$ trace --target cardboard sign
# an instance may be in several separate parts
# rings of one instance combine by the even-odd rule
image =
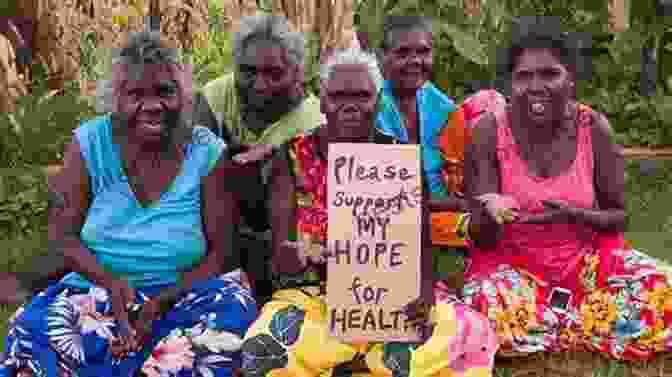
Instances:
[[[422,190],[419,147],[414,145],[395,145],[338,143],[329,145],[327,193],[328,211],[328,242],[331,254],[327,262],[327,287],[328,325],[331,335],[343,341],[418,341],[417,329],[409,323],[401,309],[420,296],[420,278]]]

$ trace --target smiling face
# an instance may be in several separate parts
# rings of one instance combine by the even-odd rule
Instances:
[[[395,88],[401,91],[408,92],[413,92],[418,90],[425,82],[431,78],[432,66],[432,41],[431,34],[421,29],[415,28],[416,29],[392,31],[389,39],[393,41],[392,45],[388,46],[384,52],[383,65],[386,76],[392,83]]]
[[[568,102],[572,99],[573,82],[571,72],[562,64],[553,50],[546,48],[536,48],[532,49],[524,49],[514,62],[512,76],[512,95],[511,99],[512,105],[522,117],[537,125],[545,125],[564,118]]]
[[[367,140],[373,125],[373,120],[375,115],[377,96],[375,84],[369,75],[367,68],[362,65],[340,65],[335,67],[328,82],[322,88],[321,103],[322,111],[327,118],[329,142],[355,142]]]
[[[164,64],[145,64],[141,65],[130,65],[123,68],[127,79],[120,90],[118,96],[118,111],[123,114],[128,121],[128,129],[129,135],[143,142],[160,140],[170,133],[176,124],[176,120],[181,110],[182,102],[178,85],[173,72],[170,67]]]

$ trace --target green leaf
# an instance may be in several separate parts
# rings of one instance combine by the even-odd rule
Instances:
[[[453,45],[460,55],[472,62],[485,67],[488,63],[488,57],[484,47],[478,39],[472,34],[453,25],[447,24],[441,24],[441,30],[448,34],[452,40]]]
[[[672,96],[661,96],[655,100],[654,107],[660,118],[667,120],[672,120]]]
[[[360,27],[367,33],[371,46],[375,48],[381,47],[382,37],[382,33],[384,18],[386,13],[385,11],[388,1],[384,0],[365,0],[361,6],[359,15]]]

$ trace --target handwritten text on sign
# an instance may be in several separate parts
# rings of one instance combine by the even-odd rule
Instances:
[[[328,260],[327,281],[327,301],[329,309],[329,326],[331,335],[345,341],[361,340],[378,341],[414,341],[418,339],[417,331],[406,319],[401,308],[418,297],[420,290],[421,209],[422,192],[418,146],[411,145],[350,144],[329,144],[328,177],[328,241],[333,254]]]

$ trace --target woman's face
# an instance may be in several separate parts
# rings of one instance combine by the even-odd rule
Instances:
[[[160,64],[129,65],[128,79],[119,94],[119,111],[127,116],[130,134],[144,141],[159,141],[174,127],[174,119],[181,109],[182,101],[178,84],[170,67]]]
[[[417,91],[425,82],[431,78],[432,66],[432,41],[431,34],[421,29],[405,30],[393,31],[391,37],[394,43],[385,50],[383,60],[383,65],[386,76],[392,83],[395,88],[404,91]]]
[[[328,82],[323,85],[321,92],[321,109],[327,118],[328,132],[330,142],[356,142],[368,139],[375,115],[377,96],[375,85],[366,67],[362,65],[340,65],[335,68]]]
[[[245,48],[240,62],[237,82],[241,103],[247,107],[247,111],[257,112],[261,114],[267,114],[285,111],[296,95],[295,91],[300,82],[301,77],[298,67],[289,63],[285,51],[280,44],[274,41],[261,39],[251,41]]]
[[[572,97],[573,83],[570,72],[560,61],[551,49],[543,48],[524,49],[515,61],[512,74],[512,92],[511,101],[513,107],[523,119],[538,125],[544,125],[564,118],[568,103]]]

